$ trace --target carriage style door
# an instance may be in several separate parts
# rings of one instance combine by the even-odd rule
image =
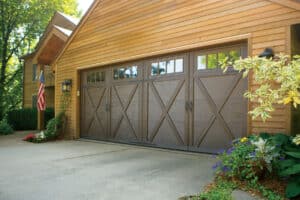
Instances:
[[[183,53],[143,60],[133,63],[128,63],[82,72],[81,121],[81,137],[90,139],[121,142],[192,151],[209,152],[214,153],[229,146],[231,140],[245,135],[247,130],[247,100],[243,98],[243,94],[247,87],[247,80],[242,78],[241,74],[231,69],[224,74],[218,63],[227,56],[233,61],[241,56],[247,56],[246,45],[233,45],[227,47]]]
[[[190,78],[190,100],[192,105],[191,114],[191,125],[190,150],[209,152],[215,153],[228,147],[233,139],[245,136],[247,133],[247,100],[243,97],[243,93],[247,90],[247,80],[242,78],[242,74],[230,68],[225,74],[218,64],[227,57],[232,61],[247,56],[247,50],[246,46],[240,45],[224,48],[220,48],[204,51],[197,51],[192,53],[190,62],[192,67]]]
[[[180,54],[177,55],[159,58],[147,61],[146,64],[146,90],[145,99],[147,99],[146,112],[147,125],[145,128],[147,135],[148,142],[156,146],[173,148],[187,150],[188,144],[188,114],[186,111],[186,103],[188,99],[188,54]]]
[[[81,137],[90,139],[99,140],[103,140],[107,138],[109,133],[108,128],[109,118],[108,113],[109,115],[109,95],[110,89],[108,86],[108,81],[107,77],[108,71],[107,69],[99,69],[97,70],[92,70],[83,72],[81,78]]]

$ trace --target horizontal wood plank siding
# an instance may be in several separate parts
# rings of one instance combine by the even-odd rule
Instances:
[[[31,58],[27,58],[24,63],[24,79],[23,84],[24,82],[23,91],[23,107],[26,108],[32,108],[32,96],[37,94],[37,82],[35,81],[33,81],[33,67],[32,58],[30,57]]]
[[[156,52],[167,52],[178,47],[198,45],[200,47],[208,41],[213,41],[245,34],[250,34],[249,47],[249,55],[256,55],[260,53],[267,47],[271,47],[277,52],[289,53],[288,34],[287,29],[291,24],[300,23],[300,11],[266,0],[181,0],[177,1],[171,0],[103,0],[97,6],[75,36],[67,48],[57,62],[56,81],[56,87],[60,88],[61,82],[65,79],[72,79],[74,82],[72,90],[72,101],[68,111],[69,120],[68,129],[71,138],[77,138],[79,132],[76,119],[76,103],[78,99],[76,95],[77,87],[77,68],[92,66],[102,63],[111,63],[117,60],[121,62],[140,55],[152,55]],[[289,132],[289,108],[279,105],[274,113],[274,117],[263,124],[260,120],[249,121],[249,133],[265,131],[272,132]],[[59,109],[61,90],[56,91],[56,108]],[[250,87],[255,84],[250,77]]]

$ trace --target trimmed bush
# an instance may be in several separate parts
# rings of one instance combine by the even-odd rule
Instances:
[[[35,130],[37,127],[37,109],[27,108],[23,108],[25,109],[13,110],[9,112],[8,111],[7,117],[8,123],[12,125],[12,127],[16,130]],[[48,121],[54,117],[54,109],[52,108],[47,108],[45,112],[45,118],[44,116],[45,123],[46,125]]]
[[[12,127],[8,124],[6,120],[2,120],[1,122],[0,120],[0,135],[8,135],[13,133],[13,131]]]

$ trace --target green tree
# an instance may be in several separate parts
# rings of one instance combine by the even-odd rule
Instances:
[[[252,88],[243,95],[255,104],[254,108],[250,112],[253,118],[261,117],[260,118],[265,121],[267,118],[271,118],[271,112],[274,111],[274,104],[287,104],[292,103],[296,108],[300,103],[300,56],[295,56],[291,61],[289,56],[283,55],[279,55],[272,59],[263,58],[255,57],[250,57],[243,59],[238,60],[231,64],[236,71],[243,72],[243,77],[247,77],[249,73],[252,73],[254,81],[258,86],[254,89]],[[227,69],[228,64],[223,64],[223,68]]]
[[[78,11],[78,5],[76,0],[0,0],[0,119],[2,119],[6,111],[12,107],[20,106],[22,93],[21,89],[22,81],[22,64],[19,58],[23,55],[32,52],[37,42],[55,11],[60,11],[73,16],[79,17],[82,13]]]

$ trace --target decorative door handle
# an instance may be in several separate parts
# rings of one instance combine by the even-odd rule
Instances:
[[[193,111],[193,102],[191,100],[189,103],[189,107],[190,111]]]
[[[188,100],[185,104],[185,109],[188,111],[192,111],[193,109],[193,102],[191,101],[188,102]]]

